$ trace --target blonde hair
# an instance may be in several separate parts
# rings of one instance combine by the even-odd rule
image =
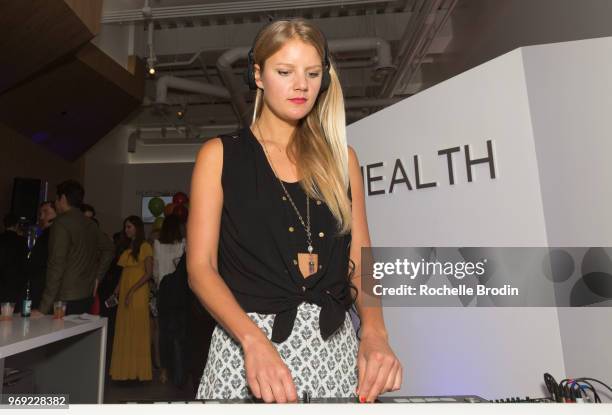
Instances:
[[[290,155],[296,161],[298,171],[302,179],[301,185],[308,196],[325,202],[336,220],[338,233],[343,235],[351,231],[351,203],[348,196],[349,177],[348,168],[348,148],[346,138],[344,100],[340,82],[330,56],[330,84],[327,90],[320,93],[314,106],[307,116],[300,120],[288,150]],[[292,19],[275,21],[263,28],[257,37],[253,49],[253,63],[259,65],[262,72],[266,59],[275,53],[289,40],[296,38],[315,47],[323,59],[325,52],[325,38],[318,28],[305,19]],[[261,114],[263,106],[263,90],[257,89],[252,122],[255,123]]]

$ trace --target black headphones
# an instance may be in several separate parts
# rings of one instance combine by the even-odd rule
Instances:
[[[285,21],[289,22],[296,19],[277,19],[279,20],[274,20],[268,23],[260,30],[253,43],[253,45],[249,51],[247,57],[247,68],[244,75],[245,81],[251,90],[255,90],[258,89],[255,79],[255,76],[253,51],[256,41],[263,30],[272,23],[280,21]],[[319,92],[319,94],[327,90],[330,84],[330,63],[328,45],[327,40],[323,34],[324,42],[324,65],[322,73],[321,86]]]

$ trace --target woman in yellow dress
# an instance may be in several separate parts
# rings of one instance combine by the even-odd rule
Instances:
[[[136,379],[142,381],[152,380],[152,368],[150,342],[149,292],[148,283],[152,275],[153,265],[153,251],[151,245],[145,241],[144,224],[138,216],[130,216],[124,220],[124,232],[130,243],[129,247],[121,254],[117,264],[123,268],[118,286],[115,290],[119,297],[110,370],[111,380],[125,380]]]

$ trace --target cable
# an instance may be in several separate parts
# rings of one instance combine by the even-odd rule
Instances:
[[[587,384],[591,389],[592,390],[594,399],[596,403],[600,403],[602,402],[600,397],[593,385],[589,382],[583,379],[579,379],[579,383],[580,382]]]
[[[552,375],[545,373],[544,376],[545,385],[551,394],[551,399],[557,402],[563,402],[567,400],[574,401],[578,397],[587,396],[580,383],[584,383],[586,388],[590,389],[593,394],[594,401],[597,403],[602,403],[601,399],[594,386],[589,381],[597,382],[605,387],[612,392],[612,388],[603,382],[596,379],[587,377],[577,378],[568,378],[561,380],[558,384]],[[573,391],[578,387],[577,394]]]
[[[602,385],[612,392],[612,388],[605,383],[599,380],[593,378],[585,377],[581,377],[583,378],[579,378],[575,379],[579,381],[581,380],[584,380],[596,382]]]
[[[583,396],[583,392],[579,384],[574,380],[569,380],[569,385],[570,389],[574,395],[573,398],[575,399],[584,397]]]
[[[579,380],[579,382],[585,383],[590,388],[593,393],[593,396],[595,403],[601,403],[601,400],[598,394],[593,386],[590,382],[583,380]]]

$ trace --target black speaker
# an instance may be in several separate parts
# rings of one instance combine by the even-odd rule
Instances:
[[[11,207],[11,212],[21,218],[25,218],[32,223],[36,223],[38,208],[40,202],[41,188],[41,179],[21,178],[17,177],[14,178]]]

